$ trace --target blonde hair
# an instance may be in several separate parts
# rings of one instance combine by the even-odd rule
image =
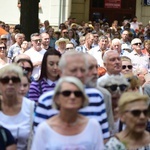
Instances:
[[[125,107],[125,105],[126,105],[133,102],[140,101],[142,100],[143,101],[147,102],[147,104],[149,99],[147,95],[144,95],[138,92],[132,92],[134,91],[130,92],[124,92],[121,96],[118,102],[118,107],[120,112],[123,112]]]
[[[5,66],[0,69],[0,78],[2,78],[5,73],[9,73],[12,72],[18,74],[19,78],[21,79],[23,75],[23,71],[21,67],[14,63],[13,64],[9,64]]]

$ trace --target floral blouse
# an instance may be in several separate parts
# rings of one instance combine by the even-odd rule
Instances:
[[[126,146],[115,137],[113,137],[106,143],[105,148],[104,150],[127,150]],[[137,149],[135,150],[150,150],[150,144],[147,145]]]

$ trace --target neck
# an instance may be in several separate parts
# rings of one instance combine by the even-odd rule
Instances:
[[[75,126],[77,124],[78,120],[77,117],[78,119],[78,115],[79,116],[77,111],[71,112],[70,114],[70,111],[61,111],[60,109],[60,114],[58,116],[60,120],[64,125],[71,126]]]
[[[88,43],[85,43],[86,48],[87,48],[89,51],[91,47],[90,46]]]
[[[48,49],[49,46],[43,45],[40,46],[44,49]]]
[[[139,141],[137,140],[141,141],[141,139],[143,139],[145,135],[145,132],[140,133],[142,132],[138,133],[133,131],[130,131],[127,127],[124,131],[124,138],[132,139],[132,141]]]

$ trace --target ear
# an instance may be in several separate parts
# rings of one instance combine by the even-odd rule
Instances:
[[[120,120],[124,123],[125,123],[125,119],[126,117],[124,113],[120,113],[119,116]]]

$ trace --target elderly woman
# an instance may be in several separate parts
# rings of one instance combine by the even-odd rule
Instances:
[[[126,56],[122,56],[121,58],[122,64],[122,69],[121,73],[123,74],[127,74],[132,73],[132,67],[133,69],[132,63],[130,58]]]
[[[113,137],[106,143],[106,150],[110,149],[115,150],[149,150],[150,148],[150,134],[145,130],[146,128],[148,117],[149,110],[148,109],[148,97],[145,95],[141,95],[140,93],[136,92],[127,92],[123,94],[122,95],[118,104],[119,112],[121,121],[125,123],[126,125],[125,129],[122,131],[118,133]]]
[[[118,132],[120,129],[119,130],[120,125],[120,121],[118,115],[118,101],[120,97],[123,92],[127,91],[130,85],[130,84],[124,76],[120,75],[112,75],[107,78],[108,79],[103,80],[103,82],[100,82],[98,86],[104,87],[105,88],[110,92],[111,96],[112,103],[112,107],[114,119],[114,129],[113,133],[110,134],[114,135],[113,134]]]
[[[29,99],[34,100],[36,102],[38,102],[38,98],[45,92],[53,90],[59,78],[59,70],[58,65],[61,55],[58,51],[54,49],[49,49],[44,55],[41,67],[41,74],[38,80],[37,81],[33,81],[30,85],[30,87],[28,95]]]
[[[95,119],[89,119],[78,113],[78,110],[88,105],[88,99],[85,93],[83,84],[82,84],[80,80],[74,77],[62,77],[58,82],[55,88],[53,99],[53,105],[59,112],[58,114],[49,119],[45,122],[41,123],[38,127],[35,135],[32,147],[32,150],[43,150],[50,149],[54,150],[61,149],[69,149],[73,150],[77,149],[94,150],[100,150],[104,148],[101,128],[100,127],[98,123]]]
[[[0,41],[0,68],[7,64],[6,50],[7,50],[6,44]]]
[[[0,113],[0,123],[1,125],[9,130],[15,139],[17,143],[17,150],[26,150],[28,145],[29,140],[28,140],[31,134],[33,116],[34,102],[33,102],[29,100],[24,97],[22,97],[19,93],[21,83],[21,79],[23,74],[22,68],[14,64],[10,64],[0,69],[0,85],[1,97],[0,104],[1,108]]]

